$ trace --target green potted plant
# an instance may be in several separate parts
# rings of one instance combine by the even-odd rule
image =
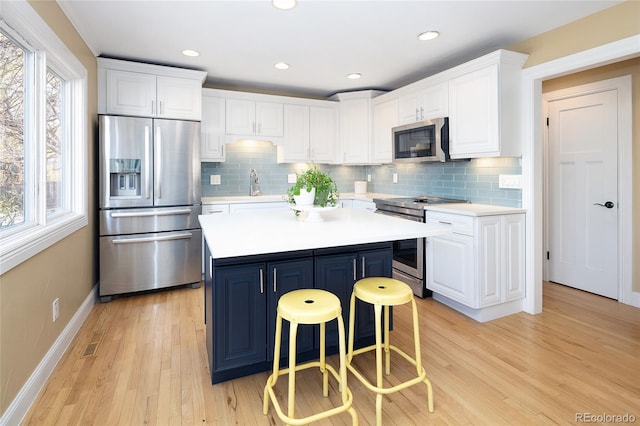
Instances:
[[[337,204],[339,195],[335,181],[329,175],[322,172],[314,165],[310,165],[308,169],[297,175],[296,183],[286,191],[289,204],[298,205],[313,205],[321,207],[334,206]],[[306,193],[310,193],[314,191],[313,202],[304,202],[300,197]]]

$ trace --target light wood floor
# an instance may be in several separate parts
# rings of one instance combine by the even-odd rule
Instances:
[[[632,415],[640,423],[640,310],[603,298],[546,282],[544,288],[544,313],[534,316],[522,313],[483,324],[478,323],[430,299],[419,300],[423,363],[434,386],[435,413],[428,413],[425,386],[418,385],[383,399],[383,424],[517,425],[577,423],[576,413],[599,415]],[[262,415],[262,394],[267,372],[211,386],[209,379],[203,321],[202,292],[201,288],[174,290],[118,299],[109,304],[97,304],[24,420],[25,425],[75,424],[122,425],[255,425],[280,424],[272,405],[267,416]],[[328,407],[337,400],[334,382],[328,399],[322,398],[315,370],[298,373],[298,415],[308,415],[315,409]],[[350,375],[349,383],[361,424],[375,424],[375,397]],[[398,346],[410,348],[409,308],[400,307],[395,310],[395,329],[391,334],[391,341]],[[411,368],[395,356],[389,383],[407,378]],[[282,406],[286,407],[286,377],[277,382]],[[349,414],[340,414],[324,424],[350,424]],[[358,359],[357,365],[370,370],[374,359],[367,354]],[[95,355],[82,356],[94,348]]]

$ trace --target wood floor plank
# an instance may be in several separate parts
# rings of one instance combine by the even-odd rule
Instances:
[[[535,316],[522,313],[481,324],[431,299],[418,300],[423,364],[434,386],[435,412],[428,414],[425,385],[418,385],[383,398],[383,423],[391,425],[479,425],[510,424],[527,425],[576,424],[576,413],[620,415],[628,413],[640,419],[640,310],[611,300],[552,283],[544,283],[544,312]],[[96,305],[47,382],[23,421],[23,425],[78,424],[109,425],[268,425],[281,424],[272,405],[267,416],[262,414],[262,394],[267,372],[214,385],[210,384],[203,318],[203,289],[181,288],[114,299],[111,303]],[[340,404],[336,384],[331,382],[329,398],[322,398],[316,371],[299,372],[296,391],[299,414],[310,413]],[[375,424],[375,396],[349,374],[349,384],[362,425]],[[413,353],[410,310],[407,305],[394,309],[394,330],[391,334],[392,343]],[[414,368],[397,356],[392,358],[392,375],[384,379],[391,385],[412,376]],[[373,379],[373,354],[362,354],[354,362],[368,377]],[[281,378],[276,389],[281,406],[286,407],[286,376]],[[350,416],[345,413],[318,424],[347,425],[351,423]],[[94,355],[82,356],[97,335],[100,340]],[[337,367],[337,357],[331,356],[328,362]]]

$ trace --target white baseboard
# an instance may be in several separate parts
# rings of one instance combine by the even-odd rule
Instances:
[[[471,308],[467,306],[442,295],[441,294],[433,293],[432,298],[437,301],[446,305],[474,319],[479,322],[485,322],[506,316],[521,312],[523,311],[523,299],[520,299],[478,309]]]
[[[96,284],[60,335],[56,340],[10,405],[0,419],[0,426],[16,425],[20,424],[56,366],[91,311],[97,300],[98,289],[98,285]]]

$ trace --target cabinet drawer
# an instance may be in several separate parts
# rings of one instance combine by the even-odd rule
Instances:
[[[425,211],[425,219],[426,223],[437,223],[450,224],[454,233],[473,236],[473,217],[469,216],[459,215],[429,211]]]

